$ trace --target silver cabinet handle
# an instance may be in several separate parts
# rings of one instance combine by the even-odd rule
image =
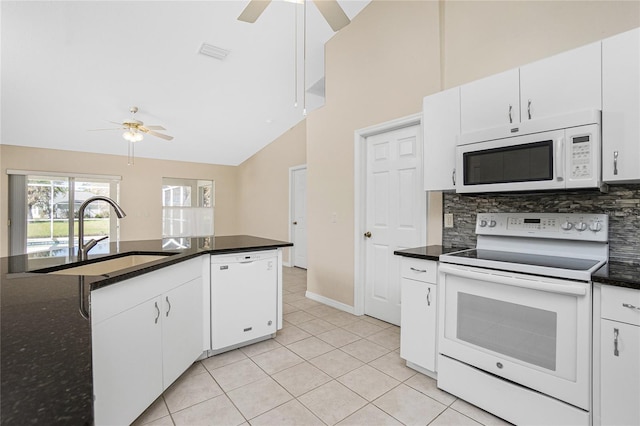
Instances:
[[[410,267],[410,271],[411,270],[416,272],[425,273],[428,271],[425,269],[419,269],[412,267]]]
[[[455,187],[456,184],[456,169],[454,168],[452,172],[452,182]]]
[[[618,175],[618,171],[617,167],[618,163],[618,155],[619,155],[618,151],[614,151],[614,170],[613,174],[616,175]]]
[[[531,106],[532,102],[530,98],[528,101],[528,109],[527,107],[528,113],[528,119],[530,120],[532,117],[531,110]]]
[[[631,309],[640,311],[640,307],[637,307],[633,305],[627,303],[623,303],[622,305],[623,307]]]
[[[428,289],[427,298],[427,302],[428,306],[431,306],[430,296],[431,290],[430,286]]]
[[[157,315],[155,319],[155,323],[157,324],[160,316],[160,309],[159,309],[157,301],[155,303],[155,308],[157,312]]]
[[[614,328],[614,356],[619,356],[618,344],[618,340],[619,330],[616,328]]]
[[[168,306],[168,309],[166,313],[166,317],[168,317],[171,309],[171,304],[168,298],[168,296],[166,296],[166,302]]]
[[[509,104],[509,112],[508,110],[509,122],[510,124],[513,123],[512,114],[512,108],[513,108],[511,104]]]

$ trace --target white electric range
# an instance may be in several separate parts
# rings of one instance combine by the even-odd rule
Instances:
[[[439,279],[439,333],[438,386],[443,389],[514,423],[521,424],[590,424],[591,402],[591,369],[592,302],[591,275],[608,262],[608,217],[602,214],[496,213],[478,213],[476,225],[477,243],[476,248],[440,256]]]

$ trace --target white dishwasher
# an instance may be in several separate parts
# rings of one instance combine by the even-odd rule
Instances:
[[[276,251],[266,251],[262,252],[238,253],[227,255],[211,256],[211,332],[212,350],[222,352],[220,349],[229,349],[269,337],[277,332],[278,294],[278,259]]]

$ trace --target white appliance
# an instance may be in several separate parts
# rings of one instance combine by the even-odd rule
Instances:
[[[524,122],[518,125],[485,130],[461,135],[456,148],[456,169],[463,177],[456,182],[456,192],[464,193],[595,188],[606,190],[601,180],[601,133],[600,120],[601,112],[597,110],[586,110],[569,114]]]
[[[513,423],[542,425],[573,424],[589,425],[591,416],[592,289],[591,274],[608,262],[608,216],[599,214],[478,213],[476,226],[477,248],[440,256],[439,279],[439,326],[438,387],[464,399]]]
[[[246,344],[268,338],[276,333],[278,324],[278,254],[273,251],[260,251],[262,252],[239,253],[211,257],[211,332],[212,352],[217,353]]]

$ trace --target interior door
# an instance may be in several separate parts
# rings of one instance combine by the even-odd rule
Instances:
[[[400,264],[399,257],[393,254],[395,250],[420,246],[426,238],[426,195],[422,187],[422,142],[420,136],[420,126],[411,126],[367,137],[366,190],[366,209],[365,254],[366,258],[365,275],[365,314],[396,325],[400,325]]]
[[[307,255],[306,200],[307,172],[306,167],[297,169],[292,171],[292,198],[291,202],[292,208],[292,233],[294,246],[292,250],[293,254],[293,266],[307,269]]]

